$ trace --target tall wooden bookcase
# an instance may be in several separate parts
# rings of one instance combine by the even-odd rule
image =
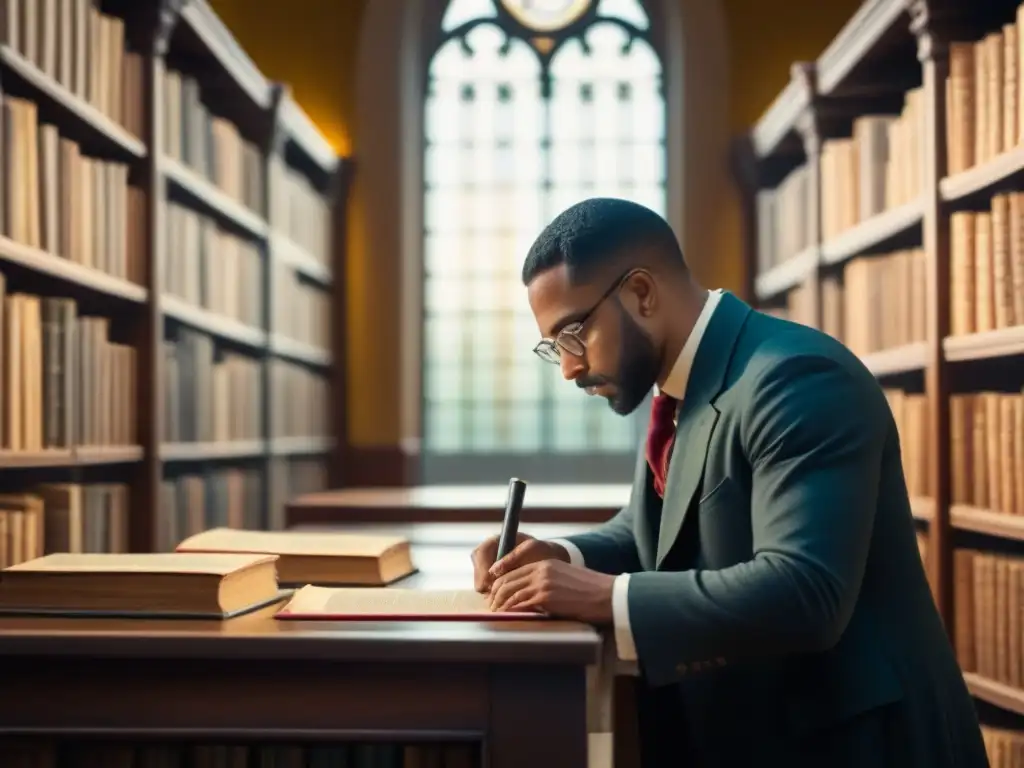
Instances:
[[[51,547],[141,551],[166,550],[193,531],[214,525],[277,527],[285,497],[325,487],[336,435],[332,401],[341,400],[331,293],[344,265],[343,217],[350,162],[338,157],[282,85],[267,81],[204,0],[8,0],[0,56],[2,102],[0,262],[3,298],[0,338],[0,524],[21,533],[2,558],[5,565]]]
[[[1024,592],[1024,277],[1024,9],[1003,0],[982,4],[928,0],[867,0],[816,61],[794,64],[790,82],[749,134],[736,143],[735,168],[745,195],[750,298],[757,306],[833,333],[858,354],[887,390],[901,435],[905,469],[933,593],[968,680],[989,725],[1007,726],[992,738],[1020,743],[1024,698]]]

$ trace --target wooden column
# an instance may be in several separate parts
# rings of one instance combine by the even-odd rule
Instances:
[[[918,57],[922,64],[926,130],[923,143],[924,191],[923,244],[927,261],[927,354],[925,372],[925,391],[928,397],[928,423],[929,427],[928,466],[934,483],[935,513],[929,529],[929,577],[934,597],[948,632],[952,632],[953,603],[952,594],[952,545],[949,513],[950,501],[950,439],[948,406],[949,398],[948,368],[943,355],[943,339],[949,334],[950,254],[949,217],[943,208],[938,185],[946,173],[946,100],[945,85],[948,75],[948,15],[935,0],[911,0],[911,28],[918,40]]]
[[[160,492],[163,470],[161,459],[163,392],[163,354],[164,322],[161,303],[162,289],[161,278],[164,255],[164,181],[160,164],[163,145],[163,99],[164,61],[185,0],[161,0],[156,4],[138,12],[151,13],[156,17],[140,28],[152,35],[143,43],[145,54],[145,81],[143,89],[147,117],[144,141],[148,149],[143,176],[138,182],[144,186],[147,198],[146,223],[148,253],[143,259],[147,269],[145,284],[148,294],[148,303],[136,337],[137,383],[137,438],[143,449],[143,461],[133,480],[131,510],[128,523],[128,543],[131,552],[150,552],[155,550],[160,510]]]
[[[348,464],[353,452],[349,444],[347,412],[347,288],[347,262],[349,194],[355,169],[352,159],[341,160],[332,180],[332,207],[333,215],[332,232],[331,289],[332,293],[330,338],[332,359],[329,416],[332,426],[333,446],[329,459],[328,480],[331,488],[339,488],[346,485],[359,484],[359,479],[350,472]]]
[[[808,212],[810,243],[814,250],[814,265],[808,272],[804,283],[811,297],[812,307],[810,315],[816,328],[822,328],[822,311],[820,266],[821,262],[820,251],[822,240],[821,199],[822,180],[821,175],[821,154],[823,139],[822,128],[816,96],[817,90],[816,68],[812,62],[798,62],[793,65],[791,72],[793,80],[799,82],[808,95],[807,106],[797,120],[796,127],[803,142],[808,172],[810,208]]]

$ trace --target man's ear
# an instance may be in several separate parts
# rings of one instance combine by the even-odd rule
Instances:
[[[651,274],[645,271],[638,271],[628,277],[622,288],[622,299],[625,306],[639,318],[649,318],[654,314],[657,308],[658,298],[657,286]]]

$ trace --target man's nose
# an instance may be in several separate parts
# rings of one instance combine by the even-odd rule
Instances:
[[[586,370],[585,362],[583,357],[574,355],[562,350],[560,356],[560,366],[563,377],[568,381],[573,381],[580,377]]]

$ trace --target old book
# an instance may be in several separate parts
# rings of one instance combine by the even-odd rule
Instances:
[[[956,609],[954,632],[954,642],[957,661],[964,672],[976,672],[976,613],[974,601],[975,594],[974,579],[974,551],[958,548],[953,554],[954,597]]]
[[[411,558],[409,541],[404,537],[363,535],[340,533],[305,533],[290,531],[267,531],[215,528],[187,538],[175,549],[179,552],[222,552],[271,554],[279,556],[277,568],[280,582],[284,584],[317,584],[383,586],[416,572]]]
[[[275,616],[280,619],[325,620],[345,621],[356,620],[432,621],[439,620],[466,620],[475,621],[514,620],[547,618],[546,614],[535,612],[495,612],[490,609],[485,596],[471,590],[425,590],[390,588],[330,588],[308,585],[296,591],[288,603]]]
[[[988,212],[976,212],[975,220],[975,331],[987,331],[995,328],[995,304],[996,288],[994,282],[995,273],[992,234],[992,214]]]
[[[950,72],[947,111],[948,138],[947,143],[948,161],[947,159],[949,173],[956,173],[966,170],[975,164],[975,77],[975,49],[972,42],[953,42],[949,48],[949,60]]]
[[[55,553],[0,570],[0,613],[51,614],[63,616],[230,617],[269,604],[282,597],[276,577],[276,557],[269,555],[213,554],[85,554]]]

